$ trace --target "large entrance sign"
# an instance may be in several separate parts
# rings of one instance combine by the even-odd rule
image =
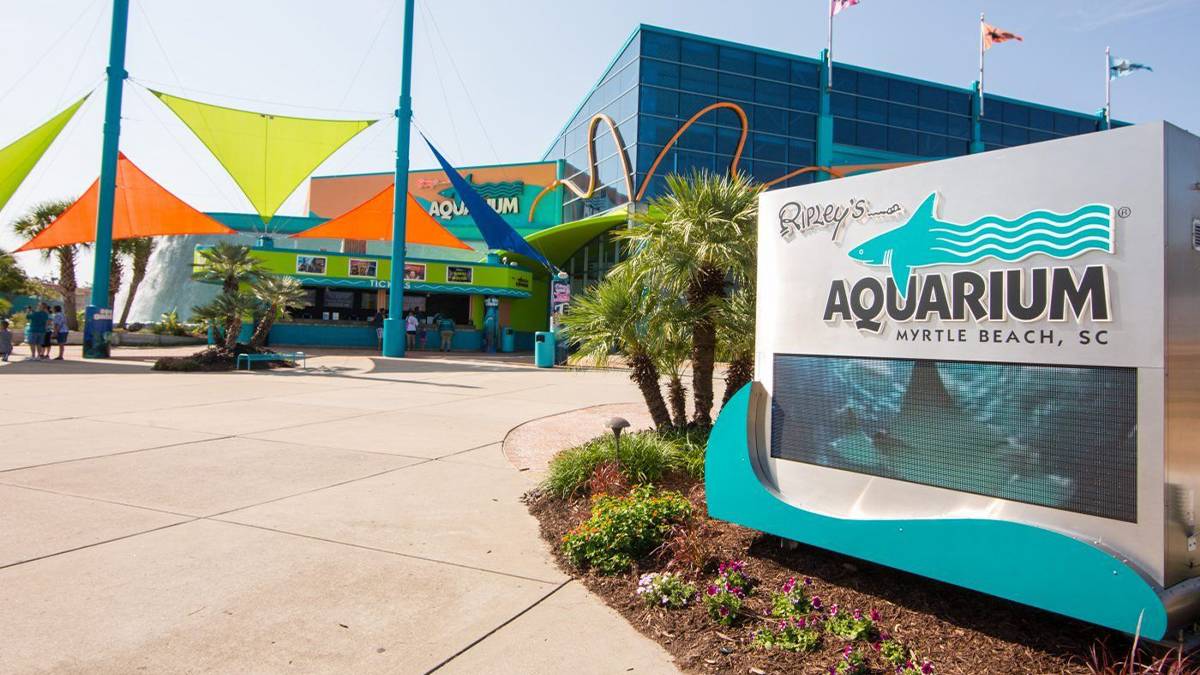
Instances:
[[[1195,513],[1200,464],[1200,249],[1200,139],[1167,124],[1156,123],[764,193],[760,202],[756,378],[726,405],[709,441],[707,479],[710,515],[789,538],[1154,639],[1174,637],[1200,617],[1200,566]]]

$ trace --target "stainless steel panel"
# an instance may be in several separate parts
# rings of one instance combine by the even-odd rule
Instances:
[[[1165,125],[1165,226],[1166,230],[1165,265],[1165,308],[1166,470],[1171,494],[1175,497],[1167,506],[1166,539],[1166,584],[1171,585],[1200,574],[1200,555],[1196,542],[1196,500],[1200,485],[1200,252],[1193,247],[1193,221],[1200,217],[1200,139],[1171,125]]]

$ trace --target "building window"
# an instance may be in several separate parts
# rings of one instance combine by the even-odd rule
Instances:
[[[789,78],[789,65],[786,59],[776,56],[759,53],[756,57],[756,67],[755,74],[759,77],[786,82]]]
[[[653,87],[641,86],[640,105],[641,112],[672,117],[678,115],[678,94],[672,90],[661,89]]]
[[[680,43],[677,37],[651,32],[641,32],[641,51],[642,55],[674,61],[679,61]]]
[[[793,84],[814,88],[819,87],[819,73],[817,64],[803,62],[803,61],[796,60],[791,62],[791,80]]]
[[[716,72],[708,69],[688,66],[682,66],[680,70],[680,78],[681,88],[685,91],[716,95],[718,91]]]
[[[681,60],[683,63],[712,68],[718,67],[717,45],[711,44],[688,39],[683,39],[681,45]]]
[[[644,84],[651,84],[665,87],[678,88],[680,81],[680,72],[678,64],[664,62],[651,59],[642,59],[641,65],[642,69],[641,77]]]
[[[746,75],[753,75],[755,71],[754,56],[751,52],[741,49],[725,46],[719,46],[719,66],[721,70],[734,72]]]

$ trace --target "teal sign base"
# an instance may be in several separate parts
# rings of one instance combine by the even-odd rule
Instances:
[[[706,451],[706,487],[709,516],[757,530],[1129,633],[1158,641],[1165,637],[1169,624],[1158,586],[1116,557],[1084,541],[1038,527],[999,520],[975,519],[854,520],[826,516],[788,504],[774,488],[768,486],[757,468],[752,436],[756,414],[764,407],[752,404],[766,394],[753,382],[739,391],[724,407],[712,431]]]

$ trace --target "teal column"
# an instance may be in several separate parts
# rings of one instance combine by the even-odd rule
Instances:
[[[981,91],[981,83],[975,80],[972,84],[973,97],[971,108],[971,138],[969,150],[972,154],[984,152],[985,148],[982,138],[982,117],[980,113]]]
[[[124,81],[128,75],[124,67],[126,48],[129,0],[113,0],[113,6],[106,94],[106,101],[100,174],[92,285],[90,303],[85,313],[84,357],[105,358],[109,357],[108,338],[111,332],[112,312],[109,306],[113,212],[115,197],[123,87]]]
[[[827,48],[821,52],[822,65],[819,76],[819,114],[817,122],[815,160],[816,166],[829,167],[833,165],[833,119],[831,112],[830,52]],[[831,177],[824,172],[817,172],[815,180],[826,180]]]
[[[406,205],[409,163],[410,127],[412,114],[411,99],[411,72],[414,10],[414,0],[405,0],[401,73],[401,88],[398,108],[395,113],[398,123],[395,174],[395,191],[393,215],[390,286],[389,292],[388,315],[384,322],[383,355],[389,357],[404,357],[406,348],[405,326],[403,312],[404,282],[404,269],[406,254]]]

